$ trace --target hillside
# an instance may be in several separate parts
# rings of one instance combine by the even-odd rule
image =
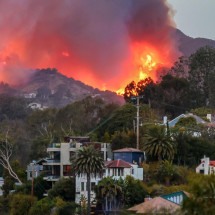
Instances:
[[[176,29],[176,35],[178,43],[179,50],[183,53],[184,56],[189,56],[196,51],[201,47],[208,46],[215,47],[215,41],[213,40],[208,39],[204,38],[193,38],[186,35],[182,32],[180,30]]]
[[[69,78],[65,76],[60,73],[55,69],[43,69],[41,70],[37,70],[28,82],[22,86],[18,89],[21,95],[31,100],[31,102],[36,102],[40,103],[45,106],[52,107],[62,107],[68,104],[82,99],[88,96],[96,97],[100,97],[104,99],[108,103],[113,103],[122,104],[125,100],[120,96],[115,93],[110,91],[102,91],[96,88],[86,85],[80,81],[74,80],[73,78]]]

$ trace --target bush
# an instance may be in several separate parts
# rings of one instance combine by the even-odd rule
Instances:
[[[54,206],[55,205],[54,201],[47,197],[38,201],[32,206],[30,210],[29,215],[49,215],[51,211],[51,210]]]
[[[29,211],[32,206],[36,201],[36,198],[29,195],[19,194],[15,194],[11,196],[10,203],[10,215],[29,215]]]

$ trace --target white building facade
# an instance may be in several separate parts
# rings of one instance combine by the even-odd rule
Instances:
[[[210,161],[210,158],[206,157],[205,157],[201,159],[201,163],[196,167],[196,173],[204,174],[205,175],[214,174],[215,172],[215,161]]]

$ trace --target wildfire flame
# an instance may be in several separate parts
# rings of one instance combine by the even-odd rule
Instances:
[[[126,85],[127,85],[133,81],[137,83],[141,80],[143,80],[149,77],[153,80],[157,82],[157,72],[159,68],[164,67],[169,67],[172,63],[172,59],[169,58],[164,55],[162,50],[158,49],[160,48],[147,43],[133,43],[131,46],[131,51],[132,55],[130,59],[129,58],[129,62],[126,66],[126,71],[128,71],[127,65],[130,63],[130,65],[132,65],[129,69],[131,74],[126,78],[124,78],[119,89],[116,92],[117,94],[122,95],[124,94],[124,90]]]
[[[133,74],[138,73],[138,77],[134,78],[135,82],[137,82],[141,80],[143,80],[149,77],[153,76],[153,74],[149,74],[152,72],[156,70],[157,68],[157,63],[153,58],[153,54],[140,54],[142,55],[138,58],[140,59],[135,59],[135,62],[138,68],[136,73],[136,70]],[[118,95],[119,94],[120,95],[124,94],[124,88],[120,88],[120,89],[116,91]]]

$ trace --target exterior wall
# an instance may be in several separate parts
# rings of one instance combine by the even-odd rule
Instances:
[[[138,165],[132,165],[131,164],[132,168],[107,168],[106,167],[104,176],[106,177],[110,176],[117,180],[120,178],[125,179],[127,175],[128,176],[131,176],[135,178],[136,179],[143,180],[143,168],[138,168]]]
[[[180,205],[182,204],[183,200],[185,200],[187,197],[184,193],[183,191],[178,191],[180,192],[169,193],[171,194],[162,195],[161,197],[177,204]]]
[[[27,180],[32,180],[32,178],[34,178],[38,177],[43,169],[43,166],[41,165],[35,164],[31,163],[33,164],[29,164],[27,167]]]
[[[63,177],[64,176],[63,171],[64,168],[62,167],[65,165],[71,165],[70,158],[70,152],[69,154],[70,150],[69,151],[70,147],[70,144],[66,143],[61,143],[60,154],[61,152],[60,159],[60,177]]]

